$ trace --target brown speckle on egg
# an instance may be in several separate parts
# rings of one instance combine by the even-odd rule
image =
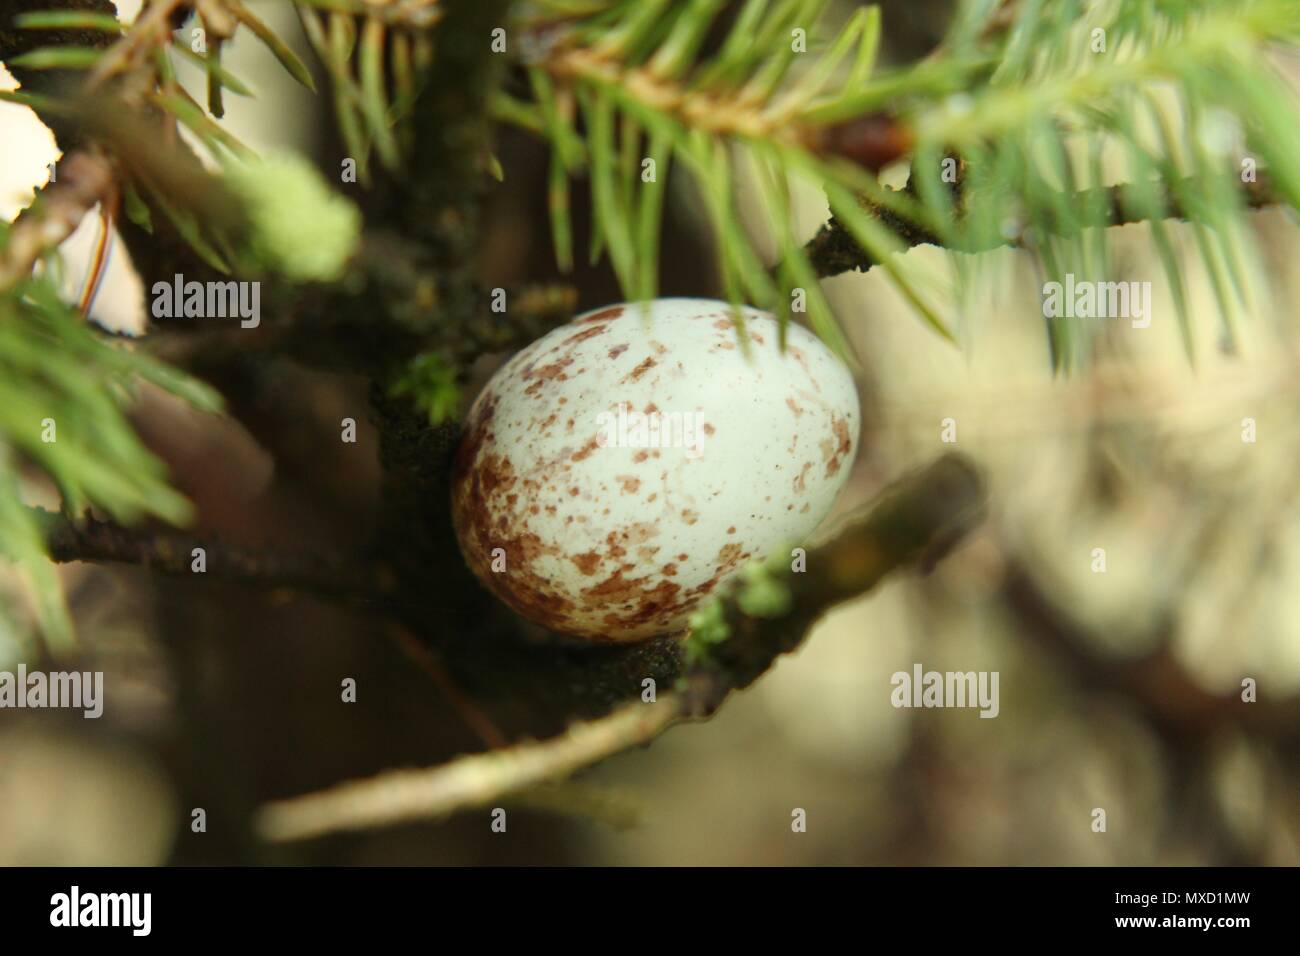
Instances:
[[[624,312],[624,306],[615,306],[594,313],[588,316],[580,317],[574,320],[573,324],[590,323],[600,322],[608,320],[616,319],[622,316]]]
[[[568,345],[583,341],[606,332],[609,327],[605,325],[595,325],[581,331],[566,339],[563,344]]]
[[[641,378],[644,374],[656,365],[656,363],[653,357],[647,357],[635,367],[625,380],[629,382],[634,382]]]

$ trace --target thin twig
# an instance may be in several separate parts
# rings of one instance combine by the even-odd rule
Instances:
[[[140,49],[170,36],[170,18],[173,11],[182,5],[183,0],[154,0],[143,11],[124,36],[107,51],[86,79],[86,92],[92,92],[98,89],[113,75],[133,58]]]
[[[299,554],[252,549],[211,538],[196,537],[166,529],[128,528],[87,515],[78,520],[32,507],[31,512],[42,528],[50,557],[57,562],[83,561],[133,564],[168,574],[190,576],[198,573],[264,587],[294,589],[345,602],[368,602],[381,596],[372,574],[327,554],[303,552]],[[202,572],[196,571],[196,549],[202,549]]]
[[[20,214],[9,230],[8,240],[0,250],[0,292],[8,289],[27,278],[37,261],[49,251],[55,248],[72,234],[85,216],[98,202],[110,200],[116,190],[112,170],[107,160],[100,155],[84,151],[70,154],[58,164],[59,179],[44,187],[35,202]]]
[[[382,290],[368,289],[364,297],[335,289],[305,290],[271,316],[266,316],[256,329],[177,321],[152,329],[143,339],[152,354],[175,365],[188,366],[195,361],[210,365],[229,360],[242,361],[252,354],[284,354],[311,366],[362,368],[391,361],[390,348],[409,355],[435,351],[467,369],[479,355],[518,350],[574,316],[578,294],[572,285],[558,283],[527,285],[506,290],[507,310],[494,313],[486,290],[480,297],[482,303],[469,322],[453,323],[434,307],[423,310],[421,318],[430,328],[414,330],[390,309],[373,309],[376,300],[403,303],[408,310],[421,299],[417,276],[378,276],[371,264],[380,252],[364,249],[358,260],[359,270],[382,282]],[[404,254],[392,249],[386,271],[399,271],[393,262]],[[436,304],[437,294],[428,295]]]
[[[389,632],[403,652],[432,679],[466,723],[487,747],[494,749],[506,748],[510,742],[491,719],[452,679],[436,653],[424,643],[418,640],[412,632],[398,622],[392,622],[389,626]]]
[[[665,695],[655,705],[630,704],[599,720],[574,724],[564,735],[542,743],[528,744],[459,759],[430,770],[393,770],[374,778],[340,784],[325,791],[267,805],[259,812],[258,827],[266,838],[277,841],[295,840],[341,830],[361,829],[438,816],[462,808],[489,804],[518,790],[565,777],[612,754],[652,740],[683,716],[683,699],[675,695]]]
[[[868,270],[878,263],[870,253],[863,249],[839,220],[833,216],[805,246],[804,250],[820,279],[855,270]],[[1105,209],[1105,219],[1096,225],[1109,227],[1148,221],[1153,218],[1141,202],[1132,186],[1123,184],[1078,191],[1062,198],[1061,206],[1072,209]],[[975,253],[1028,243],[1031,238],[1022,232],[1001,235],[994,240],[961,247],[949,247],[932,232],[879,206],[871,205],[871,212],[908,248],[925,244],[948,247],[960,252]],[[1173,187],[1165,186],[1160,204],[1161,214],[1154,218],[1197,221],[1197,210],[1187,208],[1177,197],[1203,194],[1205,188],[1193,177]],[[1264,176],[1255,181],[1240,183],[1240,200],[1246,209],[1257,210],[1284,202]],[[1068,236],[1094,223],[1083,222],[1071,225],[1048,223],[1047,232],[1052,235]]]

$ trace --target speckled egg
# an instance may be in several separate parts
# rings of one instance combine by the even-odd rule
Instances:
[[[742,310],[750,348],[746,358],[727,304],[711,300],[662,299],[614,306],[582,315],[519,352],[494,375],[472,406],[453,472],[453,518],[464,557],[484,583],[519,614],[555,632],[602,642],[630,641],[683,630],[694,607],[750,558],[765,556],[785,542],[801,543],[827,515],[850,470],[858,439],[859,407],[848,369],[812,333],[789,325],[785,352],[780,350],[776,320],[749,307]]]

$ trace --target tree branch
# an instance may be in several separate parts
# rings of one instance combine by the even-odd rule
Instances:
[[[451,364],[465,371],[481,354],[515,351],[572,318],[577,304],[577,290],[565,283],[546,283],[506,289],[507,310],[495,313],[488,307],[490,296],[483,290],[480,305],[468,323],[435,322],[427,329],[415,332],[386,308],[375,309],[376,295],[358,297],[339,288],[303,289],[289,302],[265,316],[256,328],[246,329],[232,323],[216,325],[203,321],[174,321],[147,334],[143,343],[156,357],[187,367],[245,360],[251,354],[284,356],[312,367],[364,372],[382,370],[398,360],[433,351],[447,358]],[[404,296],[399,288],[388,289],[380,301],[410,308],[421,301],[413,275]],[[360,255],[357,269],[367,273],[371,252]],[[425,319],[442,315],[436,307],[425,304]]]
[[[819,278],[827,278],[852,270],[866,271],[878,263],[854,238],[837,218],[831,217],[803,247]],[[1071,209],[1098,208],[1105,210],[1104,225],[1108,227],[1147,221],[1152,218],[1131,185],[1117,185],[1078,191],[1063,198],[1062,203]],[[935,234],[879,205],[864,201],[864,205],[908,248],[923,244],[946,246]],[[1158,218],[1196,221],[1203,218],[1201,211],[1184,203],[1179,197],[1201,195],[1205,184],[1190,176],[1171,188],[1164,185],[1160,205],[1162,212]],[[1257,181],[1240,183],[1240,199],[1245,208],[1256,210],[1285,202],[1262,174]],[[969,253],[985,252],[1006,246],[1020,246],[1032,241],[1023,229],[993,241],[950,247],[954,251]],[[1052,222],[1048,230],[1051,235],[1066,236],[1077,234],[1079,226]]]
[[[35,264],[45,253],[56,247],[73,233],[83,218],[98,202],[109,199],[116,191],[112,169],[106,159],[99,154],[83,151],[68,155],[59,165],[60,178],[42,189],[33,203],[18,216],[9,229],[7,240],[0,248],[0,293],[28,278]]]
[[[202,548],[206,575],[267,588],[289,588],[347,603],[368,603],[381,597],[381,590],[373,574],[328,554],[271,552],[246,548],[211,538],[196,537],[165,529],[131,529],[87,515],[79,520],[38,508],[30,509],[42,529],[50,557],[57,562],[87,561],[138,565],[167,574],[189,576],[199,573],[193,570],[194,550]]]
[[[265,805],[258,814],[256,825],[265,838],[275,841],[296,840],[344,830],[355,830],[441,816],[458,809],[484,805],[544,782],[558,780],[621,751],[651,741],[683,716],[683,701],[678,695],[667,695],[656,704],[630,704],[599,720],[574,724],[563,736],[546,741],[463,758],[429,770],[394,770],[366,780],[343,783],[325,791]]]
[[[1266,699],[1245,703],[1239,693],[1215,694],[1202,687],[1178,661],[1171,648],[1173,620],[1167,620],[1158,625],[1158,632],[1137,643],[1154,649],[1136,658],[1117,659],[1101,651],[1099,641],[1089,634],[1085,624],[1045,593],[1021,561],[1011,560],[1001,588],[1007,605],[1023,629],[1066,666],[1069,673],[1084,687],[1094,692],[1124,694],[1152,725],[1171,737],[1203,737],[1232,723],[1261,737],[1300,741],[1300,697]]]
[[[173,0],[150,3],[127,32],[119,36],[92,29],[34,30],[17,28],[13,20],[22,13],[52,10],[84,11],[116,16],[113,0],[12,0],[0,14],[0,56],[21,85],[23,94],[36,94],[33,111],[50,130],[66,156],[90,141],[100,143],[113,158],[123,185],[152,183],[178,208],[188,209],[200,222],[223,222],[238,210],[225,197],[216,177],[206,174],[198,158],[178,134],[174,119],[137,101],[142,84],[124,84],[120,68],[141,66],[140,46],[169,38],[167,15],[184,7]],[[152,232],[123,216],[115,224],[141,277],[165,277],[180,273],[203,282],[220,277],[217,272],[196,254],[146,188],[140,197],[151,212]],[[90,77],[80,70],[35,70],[11,65],[14,58],[46,44],[105,48],[99,71]],[[95,91],[106,67],[116,70],[112,84]]]
[[[914,563],[928,568],[984,517],[984,488],[972,465],[959,456],[948,456],[892,485],[865,514],[849,522],[835,538],[807,553],[807,573],[769,567],[766,571],[789,596],[789,607],[769,617],[747,612],[746,580],[733,581],[718,599],[729,634],[691,667],[676,692],[662,695],[654,703],[629,703],[600,719],[575,724],[555,738],[461,758],[431,769],[390,771],[366,780],[350,781],[316,793],[264,805],[256,822],[266,839],[283,841],[438,817],[466,807],[484,805],[545,782],[558,780],[621,751],[647,743],[678,721],[708,717],[732,691],[748,685],[804,640],[811,625],[834,605],[868,591],[889,572]]]

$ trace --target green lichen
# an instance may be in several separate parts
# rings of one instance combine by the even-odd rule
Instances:
[[[736,598],[737,607],[745,614],[751,617],[766,618],[780,617],[788,613],[794,604],[788,584],[782,578],[788,570],[785,548],[762,560],[751,561],[742,568]]]
[[[739,611],[752,618],[775,618],[788,614],[793,606],[793,597],[785,577],[789,572],[789,547],[784,546],[772,552],[768,557],[751,561],[741,569],[734,589],[728,589]],[[709,659],[714,648],[730,637],[730,630],[724,611],[723,597],[714,597],[695,611],[689,621],[690,630],[685,646],[688,663],[698,663]]]
[[[415,358],[409,363],[391,389],[391,394],[409,396],[428,416],[431,425],[437,426],[454,418],[459,408],[460,400],[460,390],[457,383],[455,368],[437,353],[425,353]]]
[[[700,606],[689,618],[689,634],[685,643],[687,665],[697,664],[709,658],[713,648],[725,641],[730,635],[730,629],[725,617],[721,600],[715,597]]]
[[[361,213],[351,202],[333,193],[313,166],[303,157],[288,153],[272,155],[260,161],[227,164],[225,180],[234,194],[243,201],[250,228],[244,247],[254,268],[274,272],[294,281],[330,281],[339,277],[345,264],[357,247],[360,233]]]

